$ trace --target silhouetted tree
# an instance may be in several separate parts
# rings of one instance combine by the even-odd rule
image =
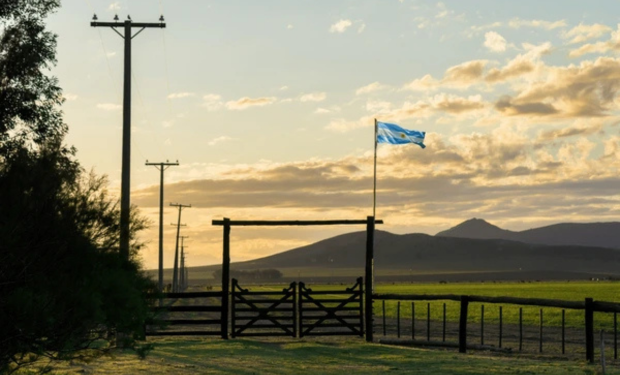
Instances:
[[[132,342],[141,337],[143,325],[149,314],[146,292],[155,286],[140,270],[136,255],[141,245],[135,238],[136,232],[144,228],[147,223],[133,210],[131,216],[131,257],[127,261],[118,255],[119,233],[119,212],[117,202],[107,194],[105,178],[84,172],[75,158],[75,150],[62,144],[68,128],[62,121],[62,93],[56,79],[44,73],[55,63],[56,36],[45,30],[44,17],[59,6],[59,0],[2,0],[0,6],[0,151],[0,372],[11,371],[40,357],[63,358],[86,355],[81,351],[97,340],[112,341],[117,330],[128,334],[127,339]]]

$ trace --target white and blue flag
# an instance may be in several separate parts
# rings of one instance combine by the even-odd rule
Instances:
[[[377,143],[402,144],[414,143],[423,148],[427,147],[423,143],[425,136],[425,132],[405,129],[395,124],[380,122],[377,121]]]

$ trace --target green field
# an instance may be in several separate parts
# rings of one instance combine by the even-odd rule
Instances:
[[[445,294],[514,297],[552,299],[572,301],[583,301],[587,296],[599,301],[620,302],[620,282],[597,282],[584,281],[580,282],[542,282],[520,283],[464,283],[442,284],[377,284],[376,293],[403,294]],[[446,309],[447,321],[458,322],[460,307],[458,302],[450,301],[430,301],[431,315],[431,320],[441,320],[443,313],[443,303],[446,303]],[[543,307],[543,320],[545,326],[561,326],[561,309],[557,308]],[[525,325],[538,325],[540,321],[540,307],[528,306],[523,306],[523,321]],[[582,327],[584,323],[584,310],[573,310],[567,309],[565,312],[566,326]],[[518,324],[519,314],[519,306],[515,305],[502,305],[504,324]],[[613,313],[595,313],[595,329],[613,330]],[[499,304],[485,304],[485,322],[495,323],[499,321]],[[469,307],[469,321],[475,323],[480,321],[481,315],[481,303],[471,303]],[[427,319],[427,302],[419,301],[414,303],[416,319]],[[397,301],[386,301],[386,317],[391,318],[396,318],[397,312]],[[401,302],[401,317],[411,317],[411,302]],[[382,313],[382,304],[377,301],[374,308],[376,316],[380,317]]]
[[[457,374],[462,375],[485,374],[546,374],[550,375],[581,374],[600,374],[600,364],[589,365],[582,361],[574,361],[511,357],[499,357],[488,354],[459,354],[452,351],[434,350],[389,346],[377,344],[366,344],[362,339],[262,340],[226,340],[212,339],[162,338],[149,340],[154,346],[154,350],[144,359],[139,359],[134,353],[122,352],[87,363],[67,362],[58,363],[52,374],[163,374],[336,374],[379,374],[388,372],[392,374]],[[606,374],[620,374],[620,368],[608,365]],[[31,371],[21,371],[22,375]]]
[[[375,288],[376,293],[385,294],[444,294],[494,296],[552,299],[572,301],[583,301],[587,296],[597,301],[620,302],[620,282],[600,281],[571,282],[532,282],[518,283],[514,282],[480,283],[418,284],[394,284],[378,283]],[[460,304],[454,301],[430,301],[431,320],[440,322],[443,318],[443,304],[446,303],[446,318],[448,322],[459,322]],[[543,307],[543,326],[560,327],[562,309],[557,308]],[[540,307],[523,306],[523,325],[536,326],[540,324]],[[566,309],[565,314],[566,327],[584,327],[584,311]],[[518,324],[520,305],[502,305],[503,324]],[[613,331],[613,313],[595,313],[595,329]],[[485,304],[485,323],[493,324],[499,321],[499,304]],[[471,303],[469,307],[469,322],[478,323],[481,318],[481,303]],[[415,301],[415,316],[418,321],[427,319],[427,301]],[[394,320],[397,316],[397,301],[386,301],[386,317]],[[317,290],[341,290],[351,285],[311,285],[306,285]],[[411,318],[411,301],[402,301],[401,306],[401,319]],[[374,307],[375,319],[380,325],[383,314],[382,301],[375,301]],[[282,286],[249,285],[250,290],[280,290]]]

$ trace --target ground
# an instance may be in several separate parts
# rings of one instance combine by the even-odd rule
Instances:
[[[109,356],[86,363],[76,361],[57,363],[52,374],[174,374],[336,374],[340,375],[351,374],[440,374],[594,374],[601,373],[601,363],[588,364],[584,361],[573,361],[561,358],[493,354],[488,352],[475,352],[462,355],[453,350],[414,348],[365,343],[362,339],[313,338],[309,339],[240,339],[224,340],[212,338],[177,338],[148,338],[154,347],[145,359],[141,359],[134,353],[127,351],[118,351]],[[608,364],[606,374],[620,374],[620,367]]]

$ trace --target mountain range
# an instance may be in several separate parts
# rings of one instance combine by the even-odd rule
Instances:
[[[588,223],[563,223],[520,231],[511,231],[503,229],[489,223],[482,219],[473,218],[445,231],[437,233],[436,237],[451,237],[481,239],[500,239],[523,242],[532,244],[588,246],[620,249],[620,223],[616,222]]]
[[[375,234],[375,269],[378,275],[426,275],[442,275],[436,280],[445,279],[445,275],[453,275],[451,280],[484,279],[474,275],[491,274],[490,279],[522,279],[581,278],[599,275],[615,276],[620,274],[620,223],[559,224],[517,232],[502,229],[481,219],[471,219],[434,236],[416,233],[400,235],[378,230]],[[294,270],[315,270],[323,272],[330,269],[332,275],[345,275],[345,268],[359,275],[363,274],[366,246],[366,233],[362,231],[336,236],[305,246],[255,260],[232,263],[231,268],[248,270],[274,268],[282,270],[292,276]],[[216,269],[220,266],[199,267],[204,271]],[[571,274],[579,276],[565,276]]]

